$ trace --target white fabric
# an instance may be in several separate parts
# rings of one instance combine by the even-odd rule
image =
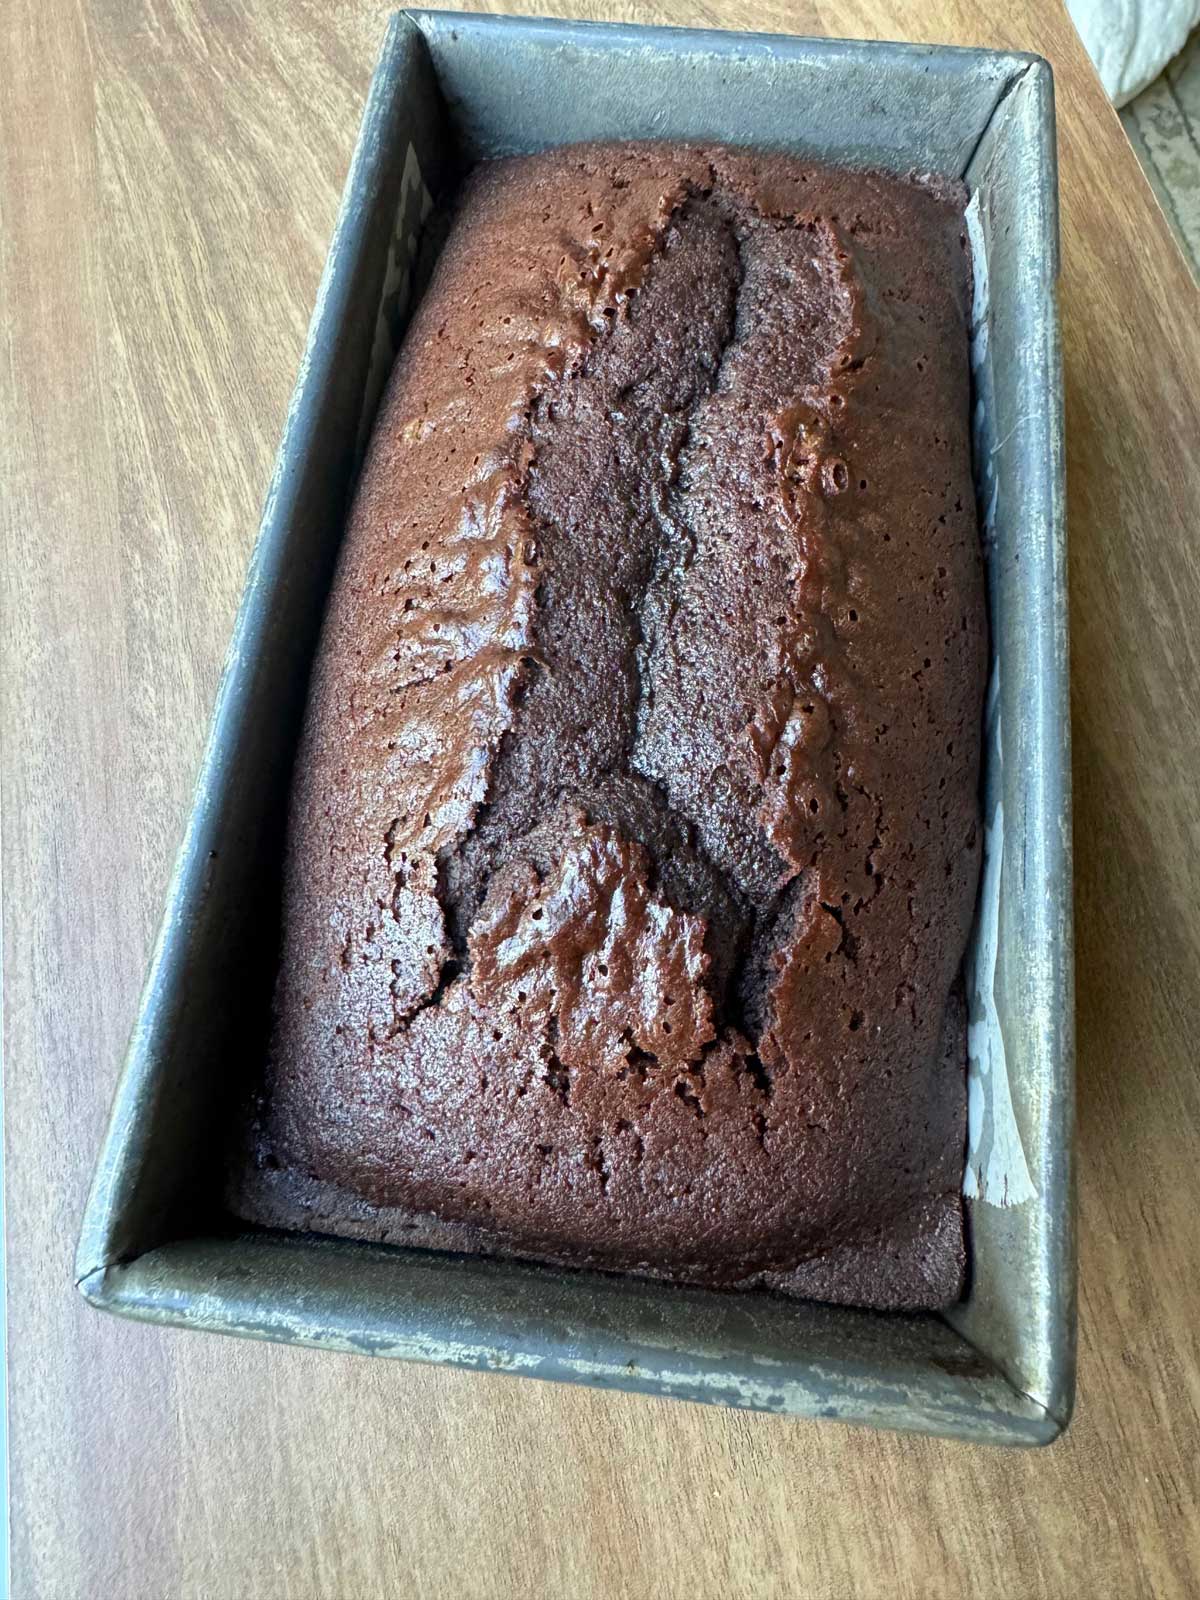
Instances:
[[[1200,0],[1065,0],[1069,11],[1108,94],[1118,106],[1123,105],[1152,81],[1183,46],[1191,29],[1200,24]]]

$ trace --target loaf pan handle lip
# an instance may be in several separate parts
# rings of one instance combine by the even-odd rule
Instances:
[[[708,55],[742,56],[750,48],[766,53],[820,56],[831,62],[867,51],[909,67],[920,61],[952,71],[971,71],[983,62],[996,68],[1005,78],[1019,76],[1030,64],[1050,65],[1037,53],[977,46],[876,39],[850,39],[755,30],[708,29],[679,25],[629,23],[408,7],[399,14],[418,26],[435,47],[442,33],[491,35],[499,32],[544,38],[548,44],[580,43],[635,50],[658,43],[677,49],[683,42]]]
[[[787,1418],[829,1421],[1012,1448],[1042,1447],[1061,1433],[1059,1421],[982,1357],[991,1404],[909,1388],[905,1375],[865,1370],[811,1371],[803,1361],[790,1375],[776,1358],[757,1366],[752,1358],[733,1364],[701,1350],[662,1349],[611,1327],[568,1338],[526,1333],[514,1339],[506,1327],[502,1338],[492,1324],[505,1321],[505,1313],[470,1317],[469,1304],[479,1285],[432,1313],[416,1293],[409,1305],[392,1302],[387,1333],[363,1334],[361,1308],[311,1280],[282,1314],[252,1288],[255,1275],[242,1264],[227,1275],[237,1283],[216,1287],[209,1255],[214,1249],[230,1255],[320,1251],[331,1264],[411,1257],[419,1272],[441,1274],[464,1267],[475,1276],[511,1271],[513,1265],[434,1252],[259,1229],[228,1239],[192,1239],[156,1247],[129,1261],[96,1269],[78,1283],[85,1300],[96,1309],[133,1321],[348,1354],[500,1373],[755,1411]],[[579,1273],[581,1290],[593,1274]],[[633,1290],[655,1287],[634,1281]]]

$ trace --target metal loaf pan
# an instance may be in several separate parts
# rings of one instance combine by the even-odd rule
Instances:
[[[1040,58],[982,51],[418,12],[393,17],[372,86],[252,562],[191,815],[82,1229],[77,1281],[91,1304],[132,1318],[335,1349],[453,1364],[992,1442],[1041,1444],[1065,1427],[1073,1396],[1074,1314],[1071,877],[1061,376],[1056,305],[1057,209],[1051,70]],[[971,998],[969,1200],[972,1270],[969,1297],[943,1317],[881,1315],[793,1302],[766,1294],[722,1294],[596,1274],[250,1230],[221,1211],[222,1150],[239,1088],[261,1064],[277,935],[282,818],[311,659],[354,476],[385,374],[405,329],[417,242],[437,197],[465,161],[593,137],[701,138],[789,149],[836,161],[965,176],[977,281],[973,344],[977,480],[988,558],[995,664],[988,714],[984,886],[968,971]]]

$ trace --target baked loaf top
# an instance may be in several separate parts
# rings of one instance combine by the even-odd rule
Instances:
[[[959,185],[836,170],[750,151],[647,144],[578,147],[481,165],[467,181],[452,230],[396,365],[360,484],[322,641],[294,789],[275,1037],[245,1212],[295,1225],[444,1242],[711,1283],[773,1283],[871,1306],[942,1305],[961,1291],[965,1020],[956,985],[978,882],[977,785],[987,635],[968,439],[968,262]]]

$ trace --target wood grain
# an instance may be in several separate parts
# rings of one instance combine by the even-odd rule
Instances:
[[[70,1290],[71,1256],[86,1185],[161,901],[386,7],[254,0],[10,0],[0,11],[0,304],[4,534],[2,780],[14,1593],[22,1600],[343,1600],[387,1596],[1077,1596],[1186,1600],[1200,1593],[1200,1295],[1194,1239],[1200,1200],[1200,661],[1200,449],[1200,305],[1195,287],[1063,12],[1048,0],[928,0],[919,12],[897,0],[639,6],[637,19],[1008,45],[1041,50],[1058,71],[1068,403],[1078,904],[1082,1363],[1079,1412],[1067,1439],[1044,1454],[1008,1454],[541,1385],[160,1332],[95,1316]],[[576,14],[633,16],[606,4]]]

